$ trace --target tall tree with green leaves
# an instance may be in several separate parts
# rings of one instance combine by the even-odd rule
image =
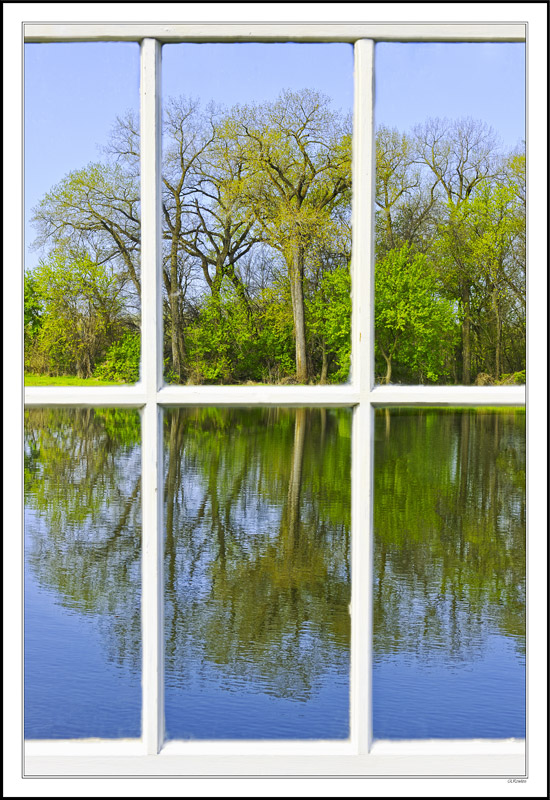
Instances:
[[[227,119],[225,133],[242,155],[246,165],[240,184],[242,202],[253,211],[257,228],[264,240],[281,253],[286,263],[291,293],[296,349],[296,379],[304,384],[309,378],[304,291],[304,280],[308,254],[317,237],[327,226],[335,209],[348,200],[351,183],[351,120],[331,110],[329,98],[315,91],[305,89],[297,92],[284,91],[274,103],[236,108]]]

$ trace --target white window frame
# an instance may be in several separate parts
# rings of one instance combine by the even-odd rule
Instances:
[[[335,23],[287,24],[191,23],[67,24],[24,24],[24,42],[103,41],[137,41],[141,47],[141,164],[142,369],[140,382],[134,386],[101,388],[27,387],[23,393],[26,407],[64,406],[69,407],[111,406],[141,409],[142,425],[143,537],[142,581],[143,685],[142,738],[134,740],[26,741],[24,776],[368,776],[482,776],[521,777],[525,775],[525,740],[466,740],[372,741],[371,721],[372,605],[372,482],[374,408],[378,406],[525,406],[525,387],[405,386],[375,386],[373,357],[374,195],[374,49],[376,41],[462,41],[525,42],[527,25],[521,23],[465,24]],[[336,41],[353,43],[355,54],[355,90],[353,157],[352,333],[352,378],[343,386],[231,387],[164,385],[162,351],[160,71],[162,44],[183,41]],[[352,406],[352,615],[349,741],[312,742],[259,741],[163,742],[162,467],[162,407],[175,406]]]

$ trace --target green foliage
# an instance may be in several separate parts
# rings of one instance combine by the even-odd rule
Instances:
[[[113,343],[106,352],[105,359],[94,369],[94,377],[104,380],[111,380],[129,383],[134,383],[139,380],[140,364],[140,333],[127,333],[119,340]]]
[[[351,354],[351,285],[349,268],[347,266],[324,272],[321,276],[318,287],[306,299],[308,330],[310,336],[315,338],[325,350],[330,365],[327,377],[329,383],[345,383],[349,377]]]
[[[24,313],[25,341],[32,342],[37,332],[40,328],[42,309],[36,277],[30,272],[26,271],[24,275]]]
[[[454,345],[457,332],[457,319],[451,302],[440,295],[435,271],[423,254],[414,254],[406,243],[400,249],[388,251],[384,257],[378,260],[375,271],[375,324],[377,368],[380,375],[386,368],[386,382],[390,382],[393,367],[408,382],[436,382],[448,376],[447,354]]]
[[[38,367],[37,371],[58,374],[74,374],[82,378],[91,377],[96,363],[101,359],[112,341],[120,334],[122,325],[122,304],[117,280],[107,267],[93,262],[87,254],[71,254],[56,250],[47,261],[42,261],[33,273],[34,293],[41,306],[41,324],[32,343],[32,351],[29,357],[29,367]]]
[[[351,339],[350,276],[351,118],[333,110],[330,99],[313,90],[284,91],[274,102],[214,111],[184,97],[165,106],[165,158],[163,166],[165,330],[165,377],[169,382],[210,383],[346,382],[349,374]],[[429,120],[409,134],[381,126],[376,134],[376,373],[386,381],[421,383],[473,381],[481,372],[496,383],[524,370],[526,329],[525,272],[525,154],[519,150],[505,154],[497,150],[492,132],[482,123],[470,120]],[[135,312],[140,292],[139,136],[132,115],[117,120],[110,146],[117,159],[72,170],[44,196],[33,213],[38,245],[50,247],[50,255],[34,273],[25,275],[25,367],[28,372],[137,381],[140,343],[124,335],[135,328]],[[75,241],[82,251],[71,252]]]
[[[512,385],[510,384],[524,385],[526,382],[526,370],[522,370],[517,372],[508,374],[502,374],[499,379],[500,380],[495,381],[495,385]]]
[[[206,383],[273,382],[293,373],[294,368],[292,316],[286,291],[271,287],[261,294],[251,311],[230,282],[224,281],[218,294],[206,298],[195,321],[186,330],[186,341],[189,381],[193,383]]]
[[[187,329],[186,343],[188,358],[190,383],[232,383],[239,380],[247,370],[254,366],[253,337],[253,330],[244,305],[232,286],[224,283],[219,295],[207,297],[194,324]]]
[[[291,298],[289,284],[279,281],[263,290],[258,302],[258,324],[261,331],[258,338],[258,354],[261,354],[260,373],[262,382],[279,382],[292,377],[295,373],[295,352]]]

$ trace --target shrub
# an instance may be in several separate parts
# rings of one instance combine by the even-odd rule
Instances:
[[[495,381],[495,385],[509,385],[518,384],[522,385],[526,383],[526,370],[523,370],[508,374],[502,374],[499,379],[500,380]]]
[[[116,380],[128,383],[134,383],[139,380],[140,372],[140,333],[127,333],[119,340],[115,342],[109,347],[104,360],[94,371],[94,377],[104,380]]]

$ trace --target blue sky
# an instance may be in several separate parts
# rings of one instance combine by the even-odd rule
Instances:
[[[27,249],[35,234],[28,222],[32,206],[67,173],[101,157],[100,146],[106,143],[115,117],[130,108],[139,109],[139,46],[134,43],[67,43],[25,45],[25,208]],[[525,73],[523,44],[417,44],[381,43],[376,46],[376,122],[406,130],[430,116],[480,118],[495,128],[506,147],[514,147],[524,136]],[[315,88],[332,97],[336,108],[351,109],[353,104],[353,48],[346,44],[220,44],[167,44],[163,49],[163,96],[183,94],[226,105],[274,99],[282,89]],[[27,255],[27,266],[35,266],[40,254]]]
[[[513,147],[525,138],[525,48],[523,44],[511,43],[413,43],[379,43],[376,48],[376,100],[375,109],[376,121],[404,131],[429,117],[446,117],[453,118],[469,116],[486,121],[497,131],[505,147]]]

